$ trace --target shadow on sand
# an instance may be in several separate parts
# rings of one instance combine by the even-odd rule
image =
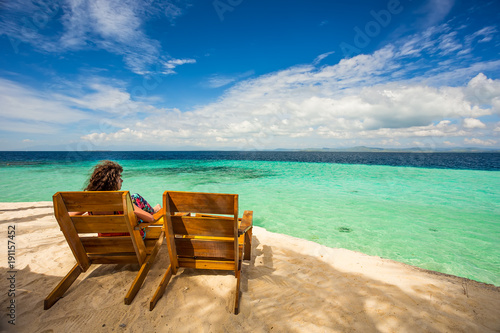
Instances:
[[[84,274],[50,310],[43,311],[43,300],[62,277],[34,273],[28,266],[17,272],[15,278],[16,328],[18,332],[84,331],[205,332],[234,331],[271,332],[353,332],[423,332],[498,332],[500,325],[496,310],[486,308],[500,305],[498,288],[492,291],[498,298],[491,304],[481,304],[474,296],[475,290],[470,290],[470,295],[450,294],[438,288],[406,292],[396,286],[358,274],[340,271],[316,257],[262,243],[254,233],[251,261],[244,264],[242,277],[240,315],[231,314],[235,282],[234,275],[223,271],[182,269],[173,277],[164,294],[153,311],[148,310],[149,300],[161,279],[168,262],[168,251],[163,247],[142,288],[131,306],[124,305],[123,298],[138,270],[138,265],[101,265]],[[0,326],[5,331],[11,331],[6,311],[1,311]],[[0,286],[4,295],[9,288],[9,280],[2,278]],[[3,297],[0,306],[5,310],[10,299]],[[8,268],[0,267],[1,277],[8,276]],[[52,266],[58,263],[48,261]]]

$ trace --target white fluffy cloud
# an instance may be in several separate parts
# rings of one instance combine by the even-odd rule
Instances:
[[[500,80],[496,80],[488,79],[484,74],[480,73],[469,82],[466,89],[467,99],[478,105],[482,105],[491,106],[493,113],[500,114]]]
[[[159,114],[152,115],[133,126],[137,132],[132,132],[129,127],[111,134],[96,133],[84,139],[111,142],[136,140],[138,133],[143,133],[142,140],[149,143],[189,145],[204,147],[229,147],[248,148],[299,147],[317,144],[334,146],[366,139],[376,139],[388,145],[397,146],[401,144],[400,140],[415,138],[433,138],[446,139],[472,136],[475,130],[494,130],[476,118],[493,114],[493,109],[469,99],[469,85],[462,87],[431,87],[424,85],[397,83],[378,84],[357,89],[351,88],[335,93],[325,87],[342,83],[326,81],[318,85],[311,85],[312,77],[325,75],[322,71],[316,72],[310,68],[302,67],[287,70],[244,82],[229,90],[221,100],[190,112],[180,112],[176,110],[164,110]],[[490,100],[500,96],[497,80],[489,80],[480,74],[469,82],[481,79],[485,87],[490,93]],[[142,128],[143,123],[150,124],[147,130]],[[325,68],[324,70],[335,72],[339,69]],[[472,145],[472,140],[463,142]]]
[[[479,139],[475,138],[470,138],[472,139],[467,138],[463,141],[467,144],[479,146],[492,146],[498,143],[498,141],[492,139],[484,140]]]
[[[482,128],[486,128],[486,125],[479,120],[478,119],[470,118],[465,118],[463,122],[463,127],[469,129]]]

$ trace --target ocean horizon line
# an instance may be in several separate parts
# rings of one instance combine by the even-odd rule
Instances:
[[[397,148],[367,147],[369,146],[355,146],[343,148],[337,147],[330,148],[326,147],[320,148],[281,148],[259,149],[242,149],[234,148],[222,149],[218,148],[210,149],[202,149],[185,147],[177,149],[123,149],[119,148],[99,149],[46,149],[32,149],[0,150],[0,152],[88,152],[281,152],[339,152],[374,153],[379,152],[383,153],[387,152],[402,153],[406,152],[411,153],[500,153],[500,148],[459,147],[445,148],[425,148],[419,147]]]

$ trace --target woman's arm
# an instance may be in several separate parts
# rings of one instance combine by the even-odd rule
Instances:
[[[76,216],[85,214],[87,212],[68,212],[69,216]]]
[[[149,213],[141,209],[137,206],[134,204],[133,203],[134,211],[134,212],[137,217],[145,222],[150,223],[155,222],[155,219],[152,214]]]

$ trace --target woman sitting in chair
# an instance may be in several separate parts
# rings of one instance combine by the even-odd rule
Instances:
[[[118,163],[107,160],[105,160],[96,165],[85,189],[85,191],[117,191],[121,190],[123,180],[122,180],[121,175],[124,169]],[[157,212],[161,209],[161,205],[156,205],[153,209],[143,197],[136,193],[131,195],[131,200],[133,204],[134,212],[139,220],[139,223],[146,222],[154,222],[155,220],[153,214]],[[86,214],[84,212],[71,212],[70,216]],[[116,213],[114,212],[101,212],[93,214],[106,215]],[[99,236],[119,236],[122,234],[103,234]]]

